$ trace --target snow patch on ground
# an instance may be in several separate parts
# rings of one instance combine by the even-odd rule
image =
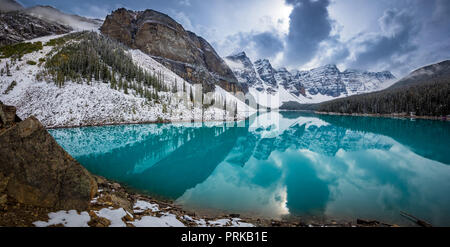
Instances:
[[[95,211],[96,215],[100,217],[105,218],[111,221],[111,223],[109,227],[126,227],[126,225],[123,221],[122,219],[127,213],[123,208],[115,209],[108,208],[104,208],[99,211]]]
[[[187,215],[185,215],[183,216],[184,220],[189,221],[196,223],[198,227],[205,227],[207,226],[207,222],[203,219],[199,219],[199,220],[194,219],[191,217]]]
[[[171,214],[169,214],[159,217],[149,216],[145,216],[140,219],[130,223],[136,227],[185,227],[185,226],[182,222],[177,219],[175,215]]]
[[[69,211],[60,211],[48,214],[49,218],[48,222],[41,221],[37,221],[33,223],[36,227],[47,227],[60,224],[66,227],[89,227],[88,222],[92,219],[87,212],[78,213],[75,209]],[[142,218],[126,222],[137,227],[185,227],[185,225],[179,220],[175,214],[163,212],[160,217],[154,216],[143,216]],[[195,219],[187,215],[185,215],[181,218],[186,221],[194,222],[199,227],[254,227],[253,224],[242,222],[241,218],[221,219],[207,221],[204,219]],[[99,217],[108,219],[111,223],[108,227],[125,227],[127,226],[123,219],[128,213],[133,219],[132,215],[122,208],[115,209],[111,208],[105,208],[93,212]],[[159,212],[159,205],[139,200],[134,207],[135,208],[134,213],[142,213],[144,208],[152,210],[152,212]]]
[[[37,227],[47,227],[53,225],[63,224],[66,227],[88,227],[88,223],[91,219],[88,213],[86,212],[81,212],[81,214],[78,214],[76,210],[72,210],[68,211],[59,211],[55,213],[49,213],[49,218],[50,218],[48,222],[40,221],[34,222],[33,224]]]
[[[208,221],[208,223],[212,226],[221,227],[225,227],[229,226],[234,227],[254,227],[254,225],[253,224],[241,222],[241,219],[239,218],[234,218],[230,219],[220,219],[212,221]]]
[[[135,203],[134,208],[134,212],[137,213],[141,213],[147,210],[151,210],[152,212],[156,212],[160,211],[159,208],[160,207],[156,204],[153,204],[145,201],[139,200]]]

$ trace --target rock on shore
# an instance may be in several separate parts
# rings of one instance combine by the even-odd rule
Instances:
[[[15,110],[10,107],[4,105],[0,102],[0,151],[0,202],[9,197],[20,203],[36,206],[60,209],[72,209],[83,210],[88,208],[90,200],[94,197],[97,191],[97,185],[93,177],[54,140],[44,127],[34,116],[16,123]]]

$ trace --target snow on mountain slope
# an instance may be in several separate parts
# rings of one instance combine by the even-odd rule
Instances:
[[[150,72],[154,72],[163,71],[164,75],[165,81],[172,83],[176,82],[178,88],[181,92],[184,82],[188,91],[192,88],[195,98],[201,97],[194,94],[201,92],[197,87],[185,82],[185,80],[146,54],[139,50],[135,49],[129,51],[133,58],[136,64]],[[255,112],[255,110],[247,106],[243,101],[238,99],[233,95],[222,88],[216,84],[215,88],[215,92],[209,93],[208,92],[208,96],[214,98],[216,101],[220,98],[226,98],[227,102],[233,102],[237,103],[238,111],[243,113],[247,112],[251,113]]]
[[[83,17],[76,15],[67,14],[57,9],[50,6],[33,6],[35,7],[28,8],[22,11],[29,15],[51,22],[55,22],[64,25],[72,27],[76,31],[88,30],[91,31],[98,31],[103,22],[102,20],[95,19],[91,19]]]
[[[289,72],[286,68],[274,69],[267,59],[258,60],[253,64],[243,51],[229,56],[224,59],[235,74],[240,83],[246,83],[249,87],[249,93],[255,98],[257,103],[264,107],[279,108],[283,103],[292,101],[304,104],[318,103],[352,95],[376,91],[381,90],[392,84],[395,78],[389,71],[379,72],[369,72],[354,70],[347,70],[342,72],[334,65],[327,65],[308,71],[297,71]]]
[[[67,82],[60,89],[52,82],[39,82],[35,76],[43,69],[41,64],[31,65],[26,61],[38,61],[45,58],[48,53],[54,48],[50,46],[44,46],[42,50],[24,55],[21,60],[13,62],[9,59],[1,59],[0,68],[5,68],[7,63],[11,65],[11,76],[2,75],[0,82],[0,100],[6,104],[17,106],[17,113],[19,117],[24,118],[34,115],[47,127],[60,127],[128,123],[154,122],[162,119],[171,121],[230,120],[235,119],[234,112],[225,112],[221,106],[209,107],[202,112],[202,108],[198,105],[194,105],[184,95],[178,96],[171,92],[160,92],[163,102],[167,108],[165,112],[162,105],[148,102],[131,90],[129,94],[110,88],[109,84],[101,82],[92,82],[90,86],[85,83]],[[172,83],[171,79],[177,77],[174,73],[143,53],[135,51],[129,51],[133,56],[134,62],[145,69],[158,71],[164,75],[167,83]],[[233,105],[237,102],[238,107],[237,118],[241,120],[256,110],[248,107],[232,95],[217,87],[217,91],[210,96],[217,98],[226,96],[228,104]],[[44,43],[59,36],[48,36],[39,38],[31,41],[40,41]],[[179,85],[183,85],[183,80],[178,77]],[[188,89],[192,87],[187,82]],[[17,83],[13,87],[13,81]]]

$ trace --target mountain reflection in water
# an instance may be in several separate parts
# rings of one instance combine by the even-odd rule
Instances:
[[[389,223],[409,223],[399,215],[399,211],[406,211],[435,225],[450,225],[450,148],[450,123],[425,120],[406,120],[382,118],[319,115],[296,112],[269,112],[259,114],[239,123],[211,122],[112,126],[49,130],[55,139],[73,156],[91,172],[120,182],[151,195],[175,200],[189,209],[200,210],[213,210],[275,218],[287,215],[305,217],[327,217],[350,220],[361,218],[377,219]]]

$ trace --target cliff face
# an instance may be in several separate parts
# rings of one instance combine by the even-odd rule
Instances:
[[[90,201],[97,191],[97,185],[93,177],[59,145],[36,118],[32,117],[22,121],[15,116],[15,107],[5,106],[0,103],[1,120],[0,131],[0,198],[5,202],[7,197],[12,198],[20,203],[36,206],[63,209],[72,209],[85,210],[89,205]]]
[[[100,29],[102,33],[134,49],[138,49],[148,54],[186,80],[191,83],[196,84],[203,84],[207,91],[211,91],[216,83],[228,91],[247,91],[238,82],[232,71],[207,41],[193,33],[185,30],[182,26],[167,15],[151,10],[140,11],[136,12],[121,8],[106,17],[105,21]]]

